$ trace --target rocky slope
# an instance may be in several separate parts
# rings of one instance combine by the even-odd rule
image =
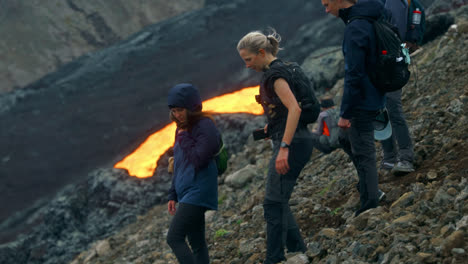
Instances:
[[[28,1],[2,0],[0,14],[0,32],[2,32],[2,41],[0,45],[0,93],[23,87],[86,53],[107,47],[126,38],[146,26],[181,13],[201,8],[204,4],[204,0],[148,1],[110,1],[106,0],[92,1],[59,0],[49,1]]]
[[[401,176],[385,173],[380,174],[380,188],[388,194],[381,206],[353,218],[359,197],[355,187],[357,176],[351,162],[341,150],[325,156],[314,151],[310,161],[301,175],[290,202],[309,247],[305,254],[289,255],[287,263],[461,263],[467,260],[468,216],[468,188],[467,127],[468,79],[464,77],[468,71],[468,57],[464,49],[468,43],[468,30],[467,7],[455,14],[457,24],[441,37],[425,45],[421,51],[413,57],[412,80],[404,89],[403,103],[415,144],[416,162],[416,172]],[[265,254],[265,236],[262,204],[264,183],[271,147],[268,141],[255,143],[249,139],[241,153],[231,156],[229,170],[220,180],[219,211],[206,213],[207,235],[212,263],[258,263]],[[176,263],[174,257],[165,242],[170,217],[164,204],[153,208],[148,213],[137,216],[136,222],[128,225],[116,234],[96,242],[90,249],[79,254],[72,263]],[[343,83],[340,79],[330,92],[338,95]]]

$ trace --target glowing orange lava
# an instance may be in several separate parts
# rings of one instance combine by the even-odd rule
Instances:
[[[175,123],[171,123],[162,129],[149,136],[134,152],[127,156],[121,161],[115,164],[114,168],[118,168],[127,170],[129,175],[141,178],[151,177],[156,169],[159,158],[174,144],[176,127]],[[218,113],[247,113],[257,115],[263,114],[263,109],[255,100],[255,95],[258,94],[259,86],[248,87],[238,91],[213,98],[203,102],[203,110]]]

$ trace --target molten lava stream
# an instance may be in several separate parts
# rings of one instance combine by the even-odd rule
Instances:
[[[174,144],[175,136],[176,124],[173,122],[150,136],[132,153],[116,164],[113,168],[118,168],[127,170],[129,175],[141,178],[151,177],[157,167],[157,163],[160,157]],[[212,98],[203,102],[203,110],[218,113],[247,113],[257,115],[263,115],[263,108],[255,101],[255,95],[258,94],[259,86],[248,87],[238,91]]]

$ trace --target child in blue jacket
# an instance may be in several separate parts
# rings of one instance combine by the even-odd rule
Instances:
[[[168,210],[171,215],[175,215],[171,223],[167,237],[167,242],[181,264],[194,263],[201,264],[209,263],[209,259],[205,236],[205,218],[204,214],[206,210],[217,210],[218,197],[217,188],[217,166],[214,158],[220,147],[221,137],[210,115],[202,111],[202,102],[197,88],[191,84],[183,83],[175,86],[169,91],[168,100],[168,105],[170,109],[170,118],[177,123],[176,138],[174,148],[174,167],[172,184],[168,197]],[[191,248],[185,243],[187,237]],[[180,204],[176,210],[176,202]]]

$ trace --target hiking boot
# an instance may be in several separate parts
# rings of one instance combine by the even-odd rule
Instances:
[[[400,172],[409,173],[414,171],[414,168],[412,163],[408,161],[399,161],[394,167],[392,171],[395,172]]]
[[[386,197],[385,191],[384,193],[383,191],[379,189],[378,192],[378,200],[379,202],[383,201]]]
[[[365,205],[359,208],[355,213],[355,218],[363,212],[368,211],[366,210],[372,209],[378,207],[378,200],[368,200],[365,204]]]
[[[381,163],[380,169],[383,170],[392,170],[394,168],[395,164],[396,163],[383,161]]]

